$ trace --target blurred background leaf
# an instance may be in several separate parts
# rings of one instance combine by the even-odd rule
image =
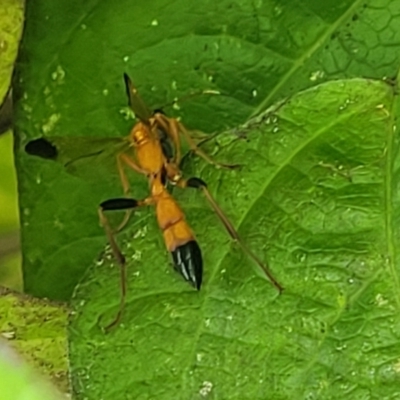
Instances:
[[[8,341],[9,346],[18,352],[27,362],[44,376],[48,377],[59,389],[66,393],[70,392],[68,380],[67,365],[66,325],[67,311],[64,305],[46,300],[34,298],[0,287],[0,337]],[[14,399],[18,398],[16,394],[16,388],[8,387],[9,382],[4,378],[5,374],[1,374],[0,387],[1,398],[4,399],[4,393],[11,389],[15,391],[15,397],[9,397]],[[23,373],[18,377],[23,380]],[[18,371],[10,372],[10,376]]]
[[[22,33],[23,11],[23,0],[3,0],[0,5],[0,18],[2,22],[0,28],[0,174],[1,178],[0,187],[0,284],[16,289],[22,289],[21,260],[19,240],[19,224],[16,175],[13,153],[13,144],[11,130],[12,112],[11,91],[9,90],[14,63],[17,56],[18,45]]]

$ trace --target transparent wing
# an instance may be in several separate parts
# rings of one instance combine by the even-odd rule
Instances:
[[[124,77],[127,95],[129,100],[129,105],[137,118],[139,118],[143,123],[147,124],[149,123],[149,119],[153,116],[153,112],[149,109],[139,95],[137,90],[133,83],[127,74],[124,74]]]
[[[118,175],[116,160],[117,155],[129,150],[129,141],[125,138],[107,138],[73,137],[43,137],[31,141],[25,146],[25,150],[28,154],[42,158],[52,160],[63,165],[68,173],[87,179],[93,180],[112,175]]]

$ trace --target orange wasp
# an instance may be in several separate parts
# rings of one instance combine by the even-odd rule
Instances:
[[[165,245],[172,256],[174,267],[192,286],[199,290],[202,282],[203,264],[201,251],[192,231],[186,221],[182,210],[166,188],[170,184],[183,188],[190,187],[200,189],[230,235],[264,272],[280,293],[284,289],[273,276],[265,264],[245,245],[232,225],[213,198],[204,181],[199,178],[184,179],[178,166],[181,162],[180,135],[184,136],[192,150],[208,162],[220,167],[231,168],[236,166],[216,163],[197,146],[184,126],[176,119],[167,117],[160,111],[151,112],[139,96],[129,77],[125,74],[125,83],[130,106],[139,120],[132,129],[128,137],[123,139],[125,146],[121,147],[116,157],[118,171],[126,197],[107,200],[101,203],[99,209],[100,221],[105,230],[114,255],[121,267],[121,297],[119,310],[117,316],[106,328],[108,330],[120,321],[125,302],[126,290],[126,274],[125,259],[116,242],[115,235],[128,221],[131,210],[137,207],[151,205],[155,206],[158,224],[163,234]],[[150,196],[142,200],[137,200],[129,197],[130,189],[125,166],[147,177],[149,184]],[[26,146],[26,151],[31,154],[47,158],[57,159],[58,152],[57,145],[57,138],[41,138],[30,142]],[[112,229],[104,212],[112,210],[126,210],[126,217],[116,230]]]

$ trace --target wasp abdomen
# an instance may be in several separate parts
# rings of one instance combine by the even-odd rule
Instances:
[[[173,251],[171,252],[174,264],[174,268],[184,277],[184,279],[194,286],[199,291],[201,286],[202,281],[203,263],[200,247],[195,240],[191,240],[184,244],[179,246]]]

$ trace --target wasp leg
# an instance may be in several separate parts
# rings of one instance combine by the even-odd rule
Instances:
[[[171,161],[176,164],[179,165],[181,161],[181,144],[180,140],[179,133],[176,126],[172,123],[173,119],[167,117],[160,112],[154,113],[154,117],[159,125],[168,137],[172,140],[175,151],[174,157]]]
[[[129,181],[127,177],[124,169],[124,165],[126,165],[133,169],[137,172],[141,174],[147,175],[146,171],[141,168],[127,155],[122,153],[123,154],[118,154],[117,159],[117,167],[119,175],[122,185],[125,197],[130,195],[130,188]],[[132,212],[132,208],[126,210],[125,214],[121,222],[118,226],[115,231],[118,232],[124,228],[128,222],[131,216]]]
[[[133,209],[141,205],[141,203],[134,199],[122,198],[113,199],[107,200],[101,203],[98,210],[100,222],[105,231],[114,256],[120,266],[120,281],[121,293],[119,309],[117,314],[113,321],[106,326],[104,328],[106,332],[115,326],[120,322],[125,304],[126,293],[127,289],[126,278],[126,265],[125,258],[115,240],[115,233],[112,229],[106,216],[104,211],[121,210],[126,210]]]
[[[208,189],[206,183],[202,179],[195,177],[186,180],[182,179],[177,185],[181,187],[189,187],[199,189],[203,192],[208,202],[224,226],[228,233],[235,242],[237,242],[244,252],[250,257],[269,279],[271,282],[277,289],[280,294],[283,290],[283,287],[275,278],[270,271],[268,266],[259,259],[247,246],[243,241],[234,227],[218,205]]]
[[[192,152],[203,158],[207,162],[217,167],[229,169],[233,169],[241,166],[234,164],[226,164],[217,162],[214,160],[198,147],[183,124],[177,120],[173,118],[168,118],[161,114],[156,114],[155,117],[157,121],[171,138],[177,150],[177,152],[180,147],[180,143],[179,134],[180,132],[185,138]],[[176,157],[175,163],[179,165],[181,158],[179,151],[179,157]]]

